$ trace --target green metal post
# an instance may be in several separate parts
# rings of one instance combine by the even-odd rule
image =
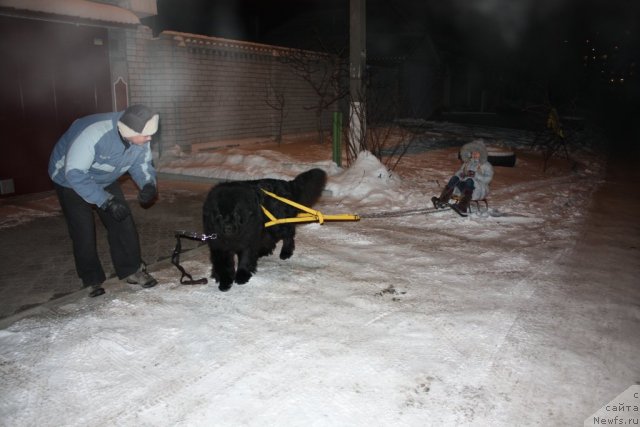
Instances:
[[[340,168],[341,164],[341,148],[342,126],[342,114],[337,111],[333,113],[333,160]]]

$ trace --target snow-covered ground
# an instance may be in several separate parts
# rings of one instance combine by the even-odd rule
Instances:
[[[604,312],[597,309],[597,302],[580,300],[581,292],[591,292],[594,283],[571,283],[567,260],[572,256],[592,195],[603,179],[603,162],[586,150],[575,154],[579,161],[572,170],[560,161],[543,173],[539,154],[517,146],[518,162],[515,168],[497,168],[489,201],[493,216],[457,217],[452,211],[379,218],[376,214],[425,208],[458,165],[456,148],[412,150],[392,173],[366,151],[346,170],[330,162],[330,147],[314,144],[301,149],[262,146],[219,149],[213,152],[162,158],[160,171],[232,179],[272,177],[288,179],[311,167],[322,167],[329,175],[327,191],[316,208],[325,214],[352,213],[364,216],[360,221],[299,225],[294,256],[284,262],[275,255],[260,259],[257,274],[247,283],[222,294],[214,283],[202,286],[180,286],[178,272],[170,265],[152,271],[161,284],[145,291],[129,285],[113,286],[104,297],[71,301],[49,314],[24,318],[0,332],[0,424],[8,426],[105,426],[322,426],[533,425],[556,426],[577,425],[639,379],[637,366],[609,359],[609,354],[637,354],[637,347],[626,348],[602,331],[606,324],[615,329],[620,316],[617,305]],[[196,277],[209,277],[210,266],[205,246],[184,257],[183,266]],[[568,300],[565,292],[568,287],[583,286]],[[636,334],[638,330],[623,330],[619,333]],[[596,390],[616,391],[604,396]]]

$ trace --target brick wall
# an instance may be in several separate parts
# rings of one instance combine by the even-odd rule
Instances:
[[[217,142],[268,139],[277,136],[280,113],[267,104],[268,96],[273,102],[275,93],[284,95],[285,113],[283,135],[316,132],[316,116],[312,108],[318,97],[308,83],[292,73],[290,68],[277,58],[291,53],[290,49],[278,47],[175,32],[164,32],[154,39],[148,27],[140,27],[136,30],[124,30],[109,37],[117,45],[113,51],[126,52],[126,61],[117,61],[118,53],[112,52],[112,76],[115,84],[118,74],[127,74],[129,104],[144,103],[161,113],[161,127],[156,139],[159,153],[176,145],[187,151],[194,145],[213,144]],[[331,112],[326,112],[322,122],[325,129],[330,129]]]

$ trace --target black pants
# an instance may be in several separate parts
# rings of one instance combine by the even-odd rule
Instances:
[[[463,194],[467,191],[473,192],[475,186],[473,180],[468,178],[462,181],[457,175],[452,176],[447,185],[450,188],[457,187]]]
[[[95,221],[93,212],[96,211],[107,231],[111,257],[117,276],[122,279],[137,271],[141,264],[141,257],[139,239],[135,224],[131,215],[119,222],[114,219],[107,213],[86,202],[73,189],[60,186],[56,184],[55,186],[62,210],[67,222],[68,230],[72,241],[76,270],[84,286],[99,285],[105,281],[106,277],[97,252]],[[126,201],[119,183],[116,182],[104,188],[116,198]]]

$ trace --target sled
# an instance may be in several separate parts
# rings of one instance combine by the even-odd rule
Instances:
[[[441,203],[436,196],[430,198],[435,210],[438,211],[449,208],[462,217],[466,217],[471,214],[482,216],[484,216],[489,213],[488,202],[486,198],[471,200],[467,212],[463,212],[458,208],[457,204],[462,199],[462,195],[453,194],[450,199],[452,202]],[[484,208],[480,207],[483,202]]]
[[[472,200],[469,204],[469,213],[472,213],[481,214],[489,211],[488,205],[488,201],[486,197],[481,199]],[[461,200],[462,196],[453,194],[451,198],[456,204]],[[476,207],[474,208],[471,207]]]

